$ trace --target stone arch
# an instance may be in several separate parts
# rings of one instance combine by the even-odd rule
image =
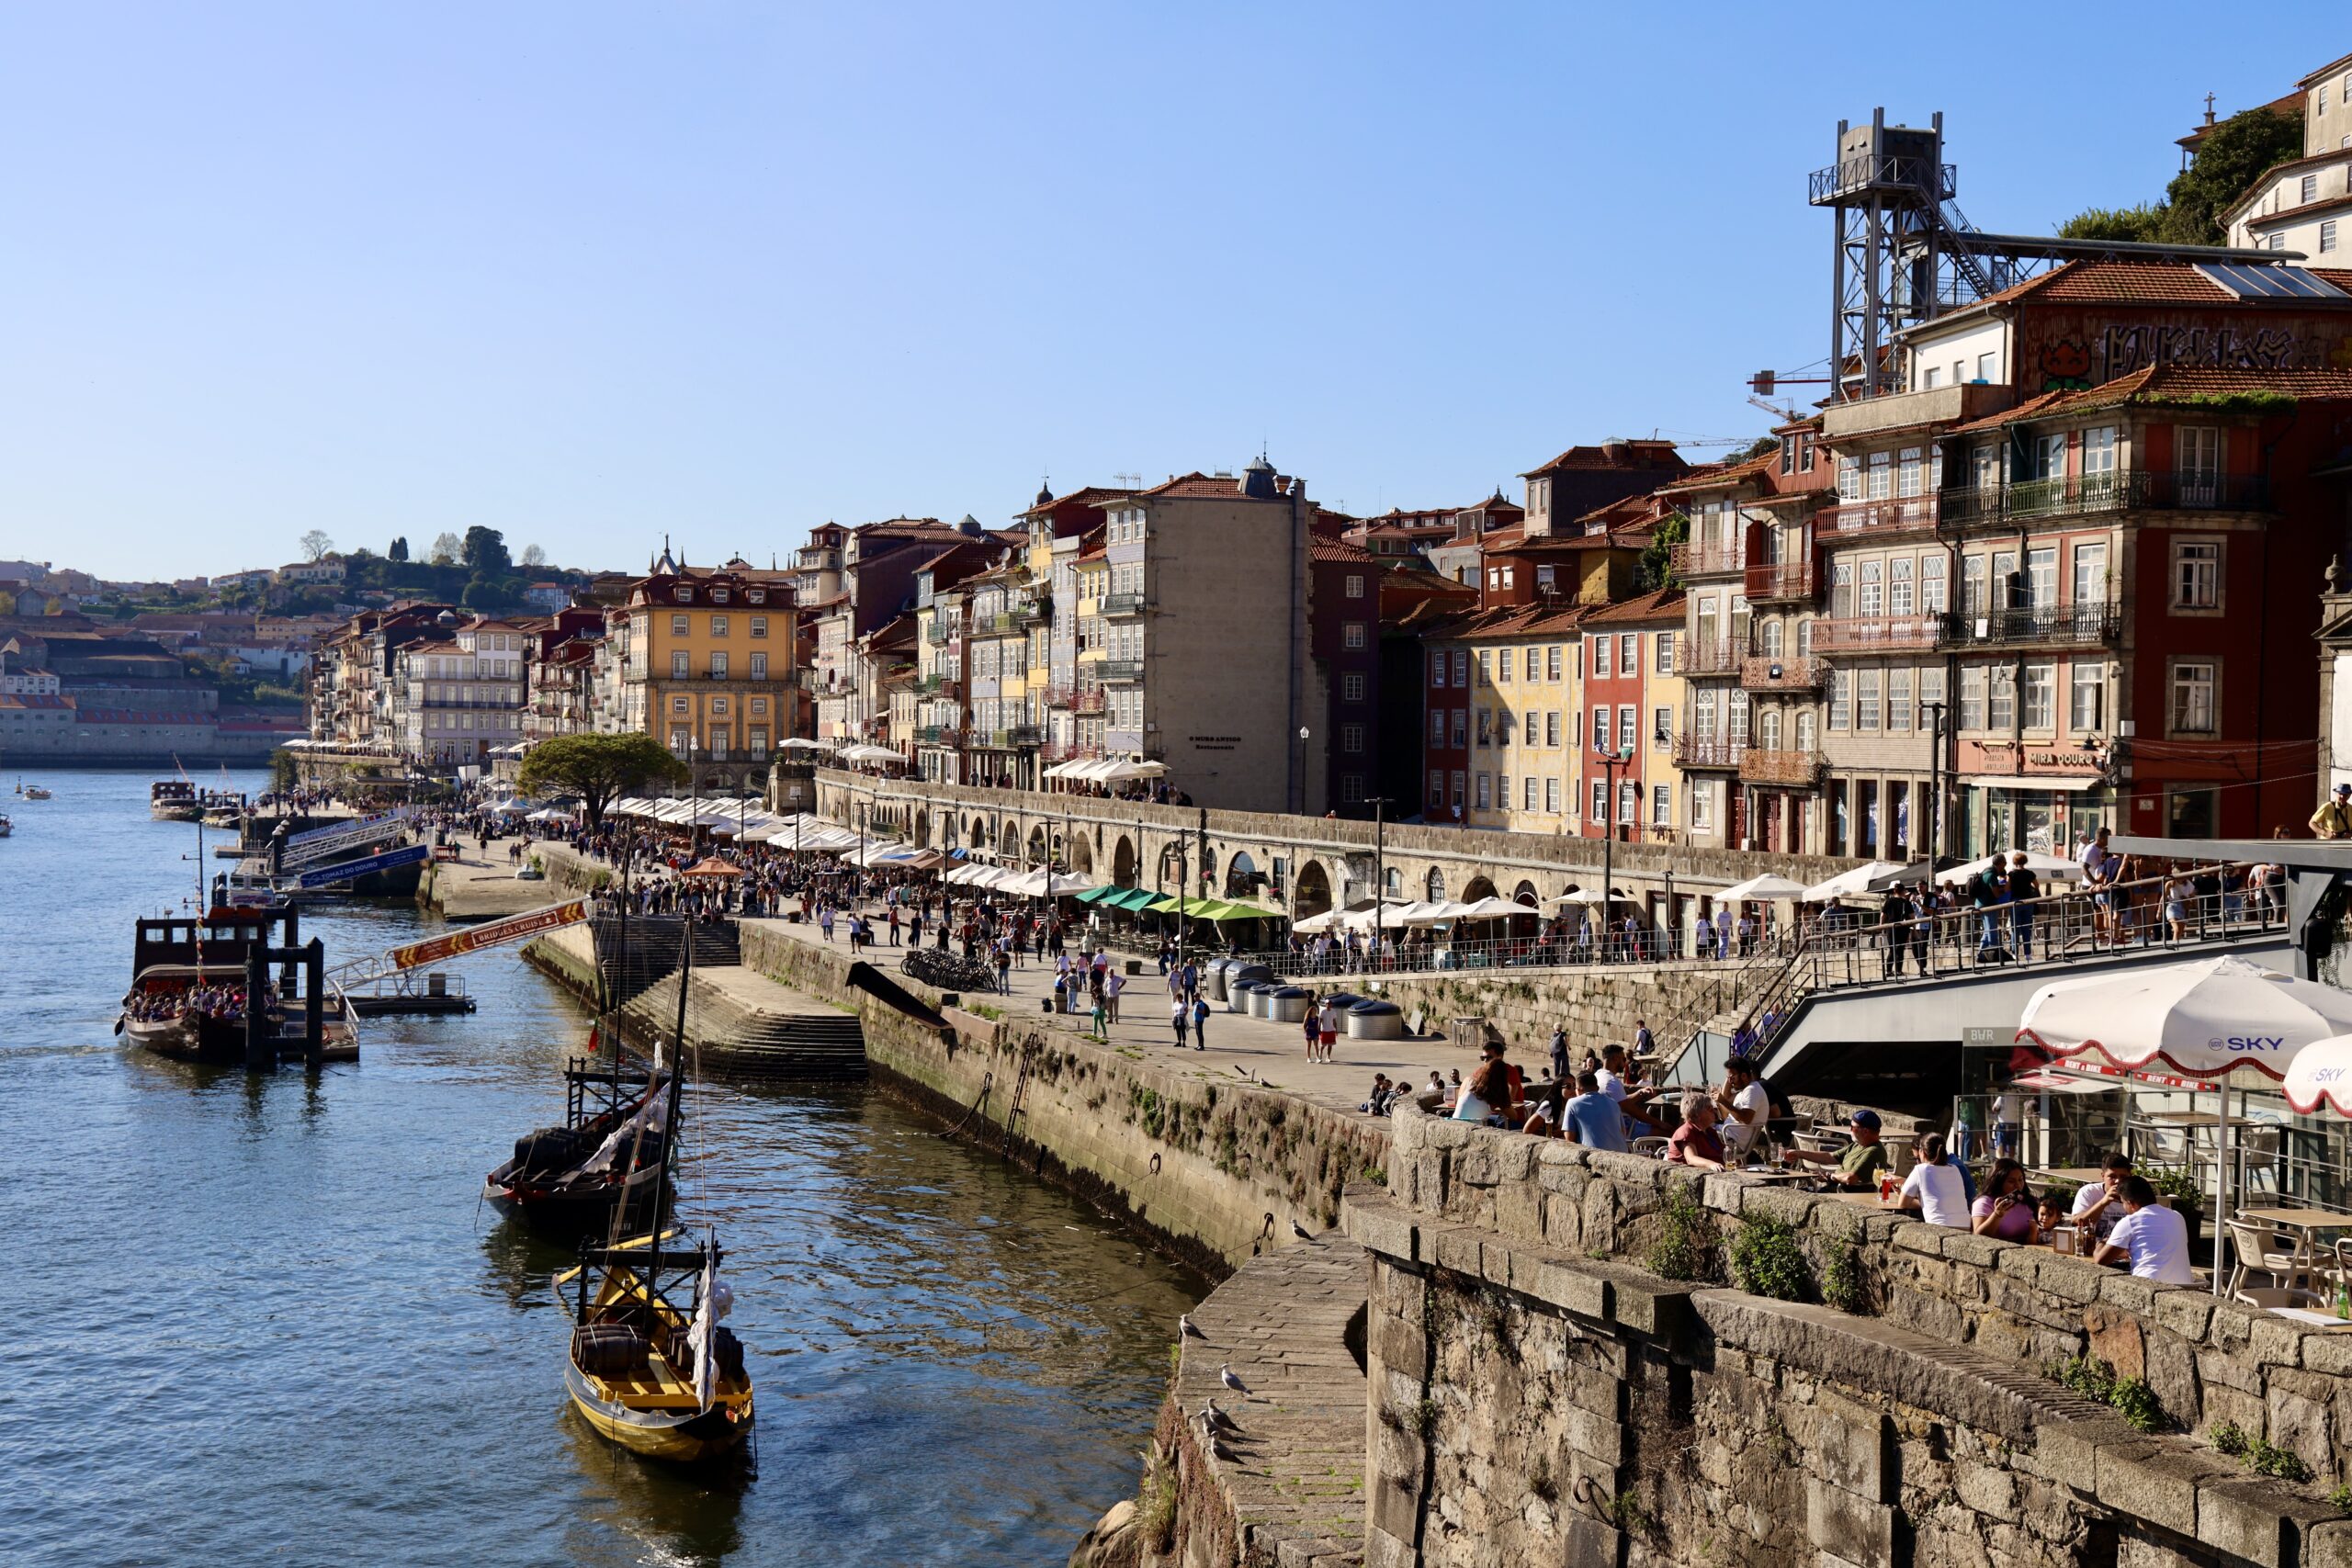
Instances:
[[[1446,896],[1446,881],[1442,868],[1432,866],[1425,876],[1424,896],[1428,902],[1442,902]]]
[[[1041,865],[1045,863],[1049,854],[1047,835],[1045,828],[1041,823],[1031,829],[1027,841],[1024,859],[1030,865]]]
[[[976,814],[969,821],[967,836],[967,842],[975,847],[985,850],[992,847],[993,842],[987,820]]]
[[[1303,919],[1328,911],[1332,906],[1332,889],[1328,873],[1318,860],[1305,862],[1298,874],[1294,897],[1294,913],[1295,918]]]
[[[1490,878],[1481,874],[1473,876],[1464,886],[1461,901],[1465,904],[1477,902],[1482,899],[1498,896],[1496,886]]]
[[[1511,897],[1514,901],[1534,908],[1538,905],[1540,897],[1534,885],[1531,880],[1522,879],[1516,886]]]
[[[1116,840],[1112,852],[1112,882],[1122,886],[1135,886],[1137,880],[1137,857],[1134,842],[1123,833]]]
[[[1392,898],[1403,898],[1404,873],[1401,867],[1388,865],[1385,869],[1385,895]]]
[[[931,815],[927,807],[919,807],[914,811],[911,841],[919,846],[929,847],[932,826]]]
[[[1071,835],[1068,847],[1069,863],[1066,868],[1066,874],[1074,876],[1088,876],[1091,874],[1094,857],[1092,847],[1084,832]]]
[[[1259,876],[1256,862],[1247,850],[1237,850],[1227,862],[1224,896],[1229,898],[1243,898],[1254,892]]]
[[[1218,863],[1216,852],[1204,845],[1200,850],[1201,863],[1197,874],[1199,880],[1198,885],[1204,887],[1214,886]]]
[[[950,850],[959,847],[960,822],[951,814],[940,819],[941,842],[937,847]]]

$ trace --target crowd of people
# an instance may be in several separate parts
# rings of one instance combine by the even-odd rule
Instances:
[[[244,1019],[249,993],[243,984],[204,984],[182,987],[131,991],[122,999],[123,1015],[135,1021],[156,1022],[191,1017],[219,1022],[234,1022]],[[277,987],[273,983],[265,993],[265,1008],[275,1006],[278,998]]]

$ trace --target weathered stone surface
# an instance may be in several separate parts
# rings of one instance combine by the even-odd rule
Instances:
[[[1872,1503],[1848,1491],[1815,1479],[1806,1482],[1806,1536],[1814,1545],[1861,1568],[1894,1568],[1896,1515],[1893,1506]]]
[[[2267,1568],[2287,1568],[2299,1556],[2303,1531],[2319,1522],[2335,1517],[2335,1510],[2296,1494],[2274,1481],[2224,1475],[2201,1483],[2198,1495],[2198,1540],[2227,1553]]]
[[[2154,1523],[2186,1536],[2195,1536],[2197,1526],[2197,1487],[2206,1477],[2238,1474],[2235,1468],[2213,1456],[2150,1441],[2114,1444],[2098,1449],[2096,1463],[2095,1494],[2099,1503],[2119,1512]]]
[[[2146,1364],[2141,1320],[2114,1307],[2093,1306],[2084,1311],[2083,1325],[2088,1338],[2088,1353],[2109,1364],[2118,1375],[2145,1379]]]
[[[1623,1532],[1601,1521],[1584,1517],[1572,1517],[1565,1524],[1566,1551],[1562,1559],[1565,1568],[1619,1568],[1624,1558],[1626,1540]]]
[[[1894,1446],[1893,1424],[1884,1413],[1826,1393],[1815,1399],[1809,1458],[1823,1479],[1871,1503],[1894,1502]]]

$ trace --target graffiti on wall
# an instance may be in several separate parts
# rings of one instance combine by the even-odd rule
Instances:
[[[2107,326],[2101,343],[2105,378],[2111,378],[2154,366],[2268,370],[2324,367],[2328,362],[2327,351],[2318,340],[2279,328],[2140,324]]]

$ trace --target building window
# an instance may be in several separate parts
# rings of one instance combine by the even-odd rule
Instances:
[[[1430,657],[1430,683],[1432,689],[1444,689],[1447,685],[1446,651],[1435,650]]]
[[[1446,736],[1446,711],[1442,709],[1432,709],[1430,716],[1430,744],[1434,748],[1444,747]]]
[[[1611,709],[1605,705],[1593,709],[1592,723],[1592,744],[1595,751],[1606,753],[1615,750],[1611,743]]]
[[[689,635],[689,617],[684,615],[673,615],[671,618],[671,634],[674,637],[685,637]]]
[[[1342,750],[1351,753],[1361,753],[1364,749],[1364,727],[1359,724],[1350,724],[1341,726]]]
[[[1489,709],[1482,705],[1476,709],[1476,743],[1480,747],[1487,747],[1492,744],[1492,716]]]
[[[768,619],[763,615],[755,615],[749,618],[749,636],[755,639],[765,638],[768,635]]]
[[[2303,175],[2299,181],[2299,203],[2305,204],[2316,201],[2318,197],[2319,181],[2316,173]],[[2324,113],[2325,107],[2325,87],[2322,86],[2320,107]]]
[[[1852,671],[1838,670],[1831,673],[1828,727],[1834,732],[1845,732],[1850,728]]]
[[[1673,737],[1673,710],[1669,705],[1653,708],[1652,742],[1654,750],[1663,751],[1670,750]]]
[[[2022,722],[2026,728],[2053,729],[2056,722],[2056,682],[2054,662],[2033,662],[2026,664],[2024,671]]]
[[[1498,681],[1502,683],[1510,683],[1513,680],[1516,662],[1515,649],[1506,647],[1498,650]]]
[[[690,654],[684,652],[673,652],[671,657],[671,675],[673,679],[683,680],[690,677]]]
[[[2070,667],[2070,728],[2077,733],[2097,732],[2104,728],[2105,670],[2102,663],[2093,660],[2076,660]]]
[[[1342,700],[1351,703],[1361,703],[1365,699],[1366,682],[1365,676],[1361,672],[1347,672],[1342,677]]]
[[[2333,253],[2337,249],[2337,220],[2330,219],[2322,220],[2319,231],[2318,250],[2321,254]]]
[[[1364,578],[1360,574],[1349,574],[1345,580],[1345,597],[1351,599],[1362,599],[1364,595]]]
[[[1547,777],[1544,780],[1544,808],[1547,813],[1556,815],[1559,811],[1559,789],[1560,782],[1557,777]]]
[[[2222,547],[2220,541],[2175,540],[2172,547],[2173,558],[2174,610],[2210,611],[2219,608],[2219,570]]]
[[[1651,786],[1651,823],[1657,827],[1670,827],[1673,821],[1671,786],[1664,782]]]
[[[729,655],[722,651],[715,651],[709,654],[709,678],[716,680],[726,680],[729,675]]]
[[[672,710],[673,714],[684,714],[689,712],[689,700],[682,695],[672,698]]]
[[[722,697],[714,697],[711,703],[711,712],[714,716],[726,716],[729,711],[728,698]]]
[[[1593,679],[1606,679],[1611,676],[1611,639],[1605,635],[1591,638],[1590,669]]]
[[[1456,708],[1452,710],[1452,730],[1451,744],[1453,749],[1464,749],[1467,744],[1467,709]]]
[[[729,634],[729,622],[730,617],[714,615],[709,619],[709,634],[713,638],[727,637]]]
[[[1622,781],[1618,786],[1618,821],[1622,824],[1634,824],[1638,822],[1639,784],[1632,781]]]
[[[1480,649],[1477,652],[1477,667],[1479,684],[1489,686],[1492,682],[1492,663],[1491,649]]]
[[[1477,809],[1486,810],[1490,808],[1492,802],[1491,794],[1492,779],[1490,773],[1481,771],[1476,776],[1476,805]]]
[[[1653,635],[1653,671],[1660,675],[1670,675],[1672,671],[1676,634],[1671,630],[1662,630]]]
[[[675,596],[678,603],[692,603],[695,592],[690,584],[681,583],[676,586]]]
[[[1444,770],[1432,769],[1429,777],[1429,801],[1432,807],[1442,807],[1445,802]]]
[[[1636,749],[1637,738],[1635,730],[1636,721],[1636,707],[1633,705],[1621,705],[1617,710],[1618,739],[1621,749],[1628,752]]]
[[[1888,671],[1887,711],[1886,727],[1889,733],[1908,733],[1913,727],[1912,688],[1914,672],[1905,667]]]
[[[1345,623],[1343,633],[1343,647],[1351,650],[1362,650],[1366,645],[1366,627],[1364,623],[1357,622]]]
[[[1959,728],[1964,731],[1981,731],[1985,728],[1986,707],[1986,670],[1981,667],[1971,667],[1962,671],[1959,720]]]
[[[2017,690],[2013,671],[2004,667],[1991,670],[1988,686],[1987,720],[1988,728],[1997,734],[2010,731],[2015,727]]]
[[[1365,784],[1362,774],[1347,774],[1342,777],[1341,797],[1344,804],[1360,804],[1365,799]]]
[[[1596,824],[1607,824],[1607,787],[1605,782],[1600,779],[1589,780],[1589,819]]]
[[[2272,251],[2283,251],[2286,247],[2286,234],[2284,231],[2272,232],[2267,238],[2267,248]]]
[[[2200,736],[2215,734],[2217,663],[2204,660],[2183,660],[2173,664],[2170,713],[2173,734]]]
[[[1639,649],[1640,633],[1620,634],[1618,667],[1623,673],[1629,676],[1638,674],[1640,669]]]
[[[1563,650],[1560,645],[1551,645],[1546,650],[1546,679],[1556,682],[1562,679],[1563,664]]]
[[[1855,728],[1858,732],[1865,733],[1877,732],[1880,728],[1881,671],[1875,669],[1865,669],[1856,672],[1856,694]]]
[[[763,651],[755,651],[750,655],[750,678],[754,681],[763,681],[767,679],[767,654]]]

